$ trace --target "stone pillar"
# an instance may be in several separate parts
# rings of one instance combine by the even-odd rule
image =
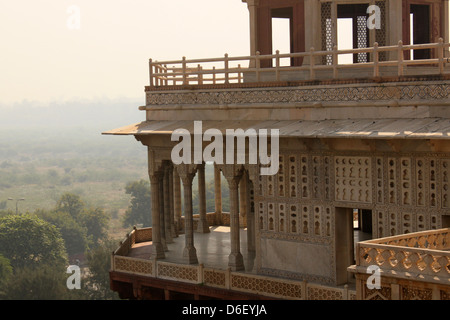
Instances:
[[[221,176],[221,172],[219,168],[214,164],[214,176],[215,204],[215,212],[218,218],[221,220],[222,210],[222,205]]]
[[[248,252],[254,252],[256,251],[255,240],[255,227],[256,229],[255,220],[255,215],[254,208],[252,208],[251,203],[251,192],[253,189],[253,185],[249,178],[247,181],[247,192],[245,200],[246,200],[247,214],[247,248]]]
[[[386,32],[387,42],[388,45],[393,45],[397,46],[399,41],[402,39],[404,44],[409,43],[409,39],[403,39],[403,12],[402,1],[394,1],[390,0],[392,1],[387,2],[386,11],[387,9],[387,14],[386,18],[387,26],[380,26],[383,28],[387,28]],[[398,58],[396,50],[388,52],[388,60],[397,60]]]
[[[166,165],[164,168],[163,186],[164,204],[164,222],[165,234],[166,244],[174,243],[173,242],[172,232],[171,228],[172,224],[171,222],[170,203],[170,199],[169,178],[170,178],[169,173],[170,167]]]
[[[247,178],[248,176],[247,185],[248,190],[246,199],[247,201],[247,251],[252,254],[256,254],[256,240],[258,231],[258,227],[255,211],[256,204],[255,203],[255,187],[252,181],[258,181],[259,179],[260,170],[259,165],[248,165],[247,168]],[[253,191],[253,200],[254,205],[252,207],[252,201],[251,194]]]
[[[181,183],[179,175],[177,170],[175,166],[173,172],[173,178],[174,210],[174,218],[176,223],[177,231],[181,230],[180,229],[181,221],[182,208],[181,205]]]
[[[442,13],[441,18],[443,29],[441,38],[442,37],[444,41],[444,43],[448,43],[450,41],[450,37],[449,35],[450,31],[449,20],[449,1],[447,0],[442,2]],[[448,57],[448,49],[445,49],[445,57]]]
[[[250,55],[256,55],[257,47],[257,6],[259,6],[259,0],[247,0],[247,4],[249,12],[249,16],[250,28],[249,26],[250,34]],[[254,62],[252,59],[250,67],[254,67]]]
[[[247,216],[248,211],[247,210],[247,177],[245,173],[246,172],[244,172],[240,180],[239,185],[239,211],[240,223],[240,227],[245,227]]]
[[[185,247],[183,253],[183,258],[187,264],[197,264],[198,262],[196,251],[194,244],[193,216],[192,195],[192,184],[195,173],[195,170],[193,170],[192,165],[187,165],[183,164],[178,166],[179,174],[182,181],[184,190],[185,230]]]
[[[165,225],[164,202],[164,184],[163,186],[164,178],[164,170],[162,170],[161,174],[159,177],[159,210],[160,222],[161,238],[161,242],[164,249],[164,251],[168,251],[168,249],[166,239]]]
[[[231,178],[227,178],[228,183],[230,191],[230,223],[231,245],[231,252],[229,256],[229,267],[234,271],[246,270],[245,269],[243,261],[243,257],[240,251],[240,237],[239,214],[239,179],[241,178],[236,176]]]
[[[305,31],[305,51],[309,52],[312,47],[316,51],[321,51],[321,32],[322,28],[321,23],[321,11],[320,2],[315,0],[304,0],[304,7]],[[306,56],[303,61],[303,65],[310,65],[310,57]],[[321,59],[316,58],[315,65],[319,64]]]
[[[198,232],[203,233],[209,233],[210,231],[208,222],[206,218],[206,203],[205,170],[205,166],[206,165],[202,164],[197,166],[198,180],[199,203],[199,219],[197,229]]]
[[[152,219],[152,259],[165,259],[164,249],[162,243],[161,233],[160,218],[159,192],[160,178],[160,173],[156,172],[157,173],[150,173],[151,191],[151,197]]]
[[[178,233],[175,226],[175,221],[174,200],[174,183],[173,170],[173,166],[174,165],[170,164],[169,169],[169,192],[170,212],[170,216],[171,234],[172,238],[178,237]]]

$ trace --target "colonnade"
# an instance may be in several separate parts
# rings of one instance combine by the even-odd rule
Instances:
[[[151,184],[152,238],[153,243],[152,254],[152,259],[165,259],[165,252],[169,250],[167,244],[173,243],[174,238],[178,237],[178,230],[182,217],[182,209],[181,183],[183,187],[185,246],[183,252],[183,262],[189,264],[198,264],[197,251],[194,245],[194,232],[205,233],[210,232],[209,225],[206,216],[206,195],[205,164],[181,164],[175,165],[170,161],[162,161],[157,169],[149,170],[149,175]],[[222,215],[221,178],[222,173],[227,181],[230,192],[230,238],[231,248],[228,265],[233,271],[244,270],[244,260],[241,252],[240,231],[240,216],[247,219],[247,245],[250,252],[255,250],[254,214],[250,202],[250,181],[248,173],[241,168],[233,165],[214,165],[215,209],[217,215]],[[193,209],[193,181],[196,174],[198,179],[199,205],[199,218],[196,230],[194,230]]]

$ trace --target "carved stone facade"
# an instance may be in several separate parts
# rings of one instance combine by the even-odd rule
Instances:
[[[371,238],[379,238],[425,230],[442,228],[447,222],[450,215],[448,199],[448,172],[450,158],[448,153],[342,152],[299,152],[295,150],[282,151],[280,158],[280,170],[276,176],[260,176],[256,182],[255,205],[261,252],[291,250],[291,259],[296,262],[291,265],[277,262],[278,269],[271,260],[274,256],[261,254],[260,273],[331,284],[336,284],[336,235],[337,221],[336,208],[362,209],[371,211],[372,225]],[[310,261],[322,253],[323,265],[329,270],[321,269],[318,262],[306,272],[293,256],[298,252],[298,260]]]
[[[316,299],[426,299],[449,298],[448,284],[427,287],[400,281],[384,281],[380,290],[370,290],[362,285],[368,276],[358,270],[353,274],[347,269],[358,261],[364,269],[371,258],[383,267],[383,259],[395,260],[388,250],[359,248],[354,223],[372,239],[450,227],[450,79],[448,53],[448,1],[432,0],[319,0],[246,0],[250,15],[250,56],[244,59],[248,66],[236,68],[230,65],[243,59],[225,56],[219,59],[163,62],[150,62],[150,86],[146,87],[145,121],[109,133],[134,135],[147,148],[152,194],[152,259],[134,266],[120,255],[116,267],[140,273],[149,271],[170,279],[206,284],[210,287],[256,293],[262,290],[280,297]],[[193,121],[203,121],[203,127],[215,129],[224,135],[226,130],[255,128],[280,129],[279,170],[275,175],[260,175],[259,165],[215,163],[215,217],[205,215],[204,163],[172,164],[171,150],[176,145],[170,135],[182,127],[193,136]],[[198,259],[194,240],[195,232],[208,232],[207,224],[213,221],[230,225],[228,263],[220,268],[204,268]],[[284,69],[279,66],[280,55],[271,56],[271,31],[267,22],[280,16],[291,20],[301,31],[291,35],[292,44],[301,52],[287,54],[292,66]],[[428,46],[429,57],[422,57],[420,62],[409,59],[424,47],[404,47],[409,41],[410,13],[417,14],[416,5],[428,8],[433,44]],[[354,18],[359,50],[352,52],[355,65],[337,65],[337,20],[349,14]],[[173,265],[164,260],[170,242],[184,231],[183,263]],[[364,19],[369,3],[380,7],[383,30],[364,30]],[[230,213],[223,214],[220,186],[220,177],[225,179],[230,191]],[[195,174],[199,179],[200,212],[192,212],[192,185]],[[430,255],[427,260],[438,259],[444,278],[448,280],[449,259],[445,254],[437,258]],[[246,273],[244,260],[254,258],[251,272]],[[239,231],[247,227],[247,238],[242,238]],[[347,287],[355,285],[358,293],[350,293]],[[211,62],[220,64],[218,68],[208,69]],[[415,252],[414,259],[420,261],[422,252]],[[184,204],[184,218],[180,218],[182,200]],[[200,139],[201,151],[208,145]],[[361,50],[376,41],[369,51]],[[421,31],[422,27],[416,24],[412,30]]]

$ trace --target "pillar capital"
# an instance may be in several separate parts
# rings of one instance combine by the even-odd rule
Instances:
[[[246,171],[247,169],[249,179],[253,181],[257,181],[259,177],[260,173],[260,166],[257,164],[248,164],[246,165],[245,166]]]
[[[259,6],[260,2],[260,0],[243,0],[243,2],[246,2],[248,7],[255,6]]]
[[[156,173],[163,170],[163,160],[158,158],[156,151],[149,148],[148,149],[148,170],[149,176],[151,176]]]
[[[242,165],[230,164],[225,164],[216,166],[222,171],[225,178],[228,182],[230,182],[234,180],[238,180],[235,182],[239,182],[239,180],[242,175],[243,166]]]
[[[178,174],[182,181],[184,185],[188,184],[192,184],[192,181],[195,176],[197,169],[197,164],[179,164],[174,166],[177,170]]]

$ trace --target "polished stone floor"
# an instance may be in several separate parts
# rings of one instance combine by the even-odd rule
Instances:
[[[206,267],[212,267],[225,270],[228,266],[228,257],[231,251],[230,228],[225,226],[215,226],[210,228],[210,233],[194,233],[194,245],[196,249],[198,261]],[[185,245],[185,235],[183,234],[173,239],[173,243],[167,244],[168,251],[165,252],[165,258],[160,261],[164,261],[184,264],[183,253]],[[252,272],[256,269],[254,265],[255,259],[254,254],[249,253],[247,249],[247,229],[240,229],[241,251],[244,259],[245,271]],[[150,258],[152,247],[151,242],[146,242],[133,245],[129,257],[136,257],[146,259]]]
[[[210,233],[194,233],[194,245],[196,249],[198,261],[206,267],[213,267],[219,269],[226,269],[228,266],[228,257],[231,251],[230,234],[230,228],[226,226],[214,226],[210,228]],[[162,261],[184,264],[183,256],[183,252],[185,245],[185,235],[183,234],[173,239],[173,243],[167,244],[168,251],[165,252],[165,257]],[[255,255],[247,251],[247,229],[240,229],[241,250],[244,260],[245,272],[255,272]],[[130,251],[129,256],[145,259],[150,259],[152,251],[152,242],[142,242],[134,245]],[[357,242],[367,240],[371,238],[371,234],[362,232],[358,230],[354,230],[354,241],[355,247]]]

